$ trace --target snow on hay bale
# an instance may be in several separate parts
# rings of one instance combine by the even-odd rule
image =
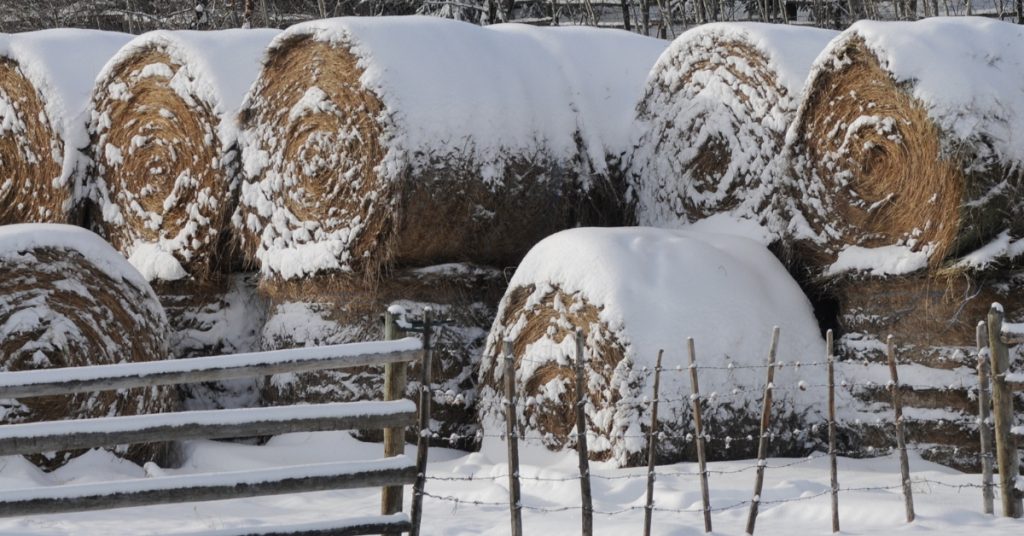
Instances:
[[[484,27],[423,16],[318,20],[291,27],[274,41],[241,115],[245,131],[244,163],[249,182],[242,188],[240,219],[264,273],[289,279],[319,272],[356,273],[373,280],[388,263],[423,266],[447,262],[469,262],[500,266],[514,264],[539,239],[591,215],[615,213],[617,201],[602,202],[589,192],[601,190],[607,199],[607,158],[625,153],[628,142],[621,129],[641,91],[643,79],[664,43],[624,32],[589,29],[546,29],[517,25]]]
[[[518,268],[501,303],[481,361],[480,419],[486,435],[493,436],[504,430],[502,340],[512,340],[521,427],[552,450],[570,444],[573,431],[575,328],[584,331],[587,366],[587,414],[594,439],[589,444],[593,457],[627,464],[636,462],[646,447],[642,434],[649,420],[647,400],[651,395],[652,377],[644,372],[653,370],[659,349],[665,349],[659,418],[666,435],[660,451],[665,459],[679,459],[688,447],[684,438],[691,431],[688,395],[691,391],[685,349],[688,335],[694,338],[700,372],[702,394],[718,393],[705,411],[709,432],[717,442],[728,436],[738,439],[757,432],[760,398],[765,380],[765,364],[773,324],[781,327],[778,359],[786,363],[822,361],[825,349],[809,302],[783,267],[764,247],[744,237],[642,228],[595,229],[583,228],[554,234],[533,248]],[[821,421],[821,392],[790,390],[777,392],[773,419],[781,431],[775,446],[782,450],[804,448],[806,439],[797,432],[804,424]],[[795,387],[802,377],[819,384],[806,368],[787,366],[778,371],[776,385]],[[755,445],[740,440],[729,449],[719,441],[710,449],[715,458],[749,455]]]
[[[65,225],[24,224],[0,227],[0,353],[2,370],[10,371],[147,361],[167,358],[167,325],[163,310],[144,278],[101,238],[83,229]],[[3,423],[11,423],[153,413],[171,410],[177,406],[177,392],[172,388],[148,388],[75,395],[4,400],[1,406]],[[140,444],[114,447],[112,451],[140,463],[151,460],[162,460],[166,445]],[[57,452],[37,455],[32,458],[35,463],[50,469],[60,466],[82,452]]]
[[[770,228],[778,232],[772,206],[785,176],[781,156],[786,132],[799,104],[799,95],[815,57],[838,33],[833,31],[754,23],[720,23],[704,25],[683,33],[658,60],[649,77],[645,94],[637,107],[638,145],[630,165],[637,199],[637,218],[642,225],[676,227],[722,213],[753,222],[763,229],[753,233],[771,239],[763,234]]]
[[[833,262],[845,267],[857,262],[861,268],[875,268],[901,257],[915,266],[903,266],[903,271],[926,267],[937,268],[948,259],[978,248],[1008,228],[1018,237],[1023,227],[1018,194],[1024,162],[1024,146],[1017,141],[1024,135],[1024,31],[1017,25],[976,18],[933,18],[914,23],[859,21],[835,39],[816,61],[806,87],[804,100],[786,137],[795,172],[798,206],[791,228],[798,238],[808,239],[814,266],[828,273]]]
[[[94,90],[89,128],[94,153],[90,195],[96,206],[93,225],[150,280],[175,281],[187,279],[203,282],[214,280],[233,260],[229,254],[230,219],[237,205],[240,167],[238,155],[236,115],[245,93],[259,71],[259,60],[276,30],[228,30],[215,32],[157,31],[141,35],[122,48],[102,70]]]
[[[79,161],[79,151],[87,146],[86,120],[83,116],[94,79],[104,64],[131,36],[114,32],[62,29],[0,36],[0,225],[31,222],[76,223],[78,196],[75,181],[75,171]]]

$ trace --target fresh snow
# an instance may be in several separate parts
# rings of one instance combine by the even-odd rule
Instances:
[[[926,267],[931,248],[926,247],[917,252],[907,246],[901,245],[893,245],[870,248],[852,245],[843,248],[839,254],[836,261],[826,269],[826,275],[835,275],[847,272],[855,272],[878,276],[910,274]]]

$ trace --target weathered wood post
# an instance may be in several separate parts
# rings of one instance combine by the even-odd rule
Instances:
[[[404,398],[407,385],[407,363],[402,363],[385,364],[384,375],[384,401],[400,400]],[[389,486],[382,489],[381,504],[381,514],[386,515],[402,512],[404,486]],[[405,453],[405,428],[387,428],[383,430],[384,438],[384,453],[385,457],[399,456]],[[406,335],[398,325],[398,315],[402,313],[399,308],[389,307],[384,313],[384,340],[398,340]]]
[[[513,356],[513,342],[507,339],[504,343],[504,364],[506,407],[506,431],[508,459],[510,506],[511,524],[511,536],[522,536],[522,511],[520,484],[516,402],[515,391],[515,372]]]
[[[706,465],[705,442],[703,431],[702,415],[698,377],[695,353],[694,339],[691,337],[687,339],[689,358],[689,366],[692,389],[691,400],[696,437],[696,444],[703,511],[704,525],[706,534],[712,532],[712,528],[707,469]]]
[[[425,487],[429,442],[431,436],[430,423],[432,394],[431,390],[432,382],[432,344],[433,334],[432,311],[429,307],[424,309],[423,316],[423,357],[421,365],[421,371],[418,414],[417,456],[416,460],[417,474],[413,489],[411,513],[411,519],[412,529],[409,536],[418,536],[420,532],[422,513],[423,494]]]
[[[659,350],[656,362],[655,371],[651,412],[651,418],[648,435],[648,465],[646,499],[644,526],[644,536],[650,536],[653,514],[656,454],[658,427],[658,410],[660,386],[660,379],[663,350]]]
[[[834,362],[834,347],[833,332],[830,328],[826,333],[827,355],[828,392],[828,432],[830,467],[831,502],[832,528],[833,533],[840,533],[838,502],[839,489],[837,463],[836,440],[836,421]]]
[[[584,338],[582,330],[577,329],[575,334],[576,352],[575,368],[576,378],[576,390],[577,398],[575,411],[576,417],[577,446],[581,493],[581,506],[582,520],[581,535],[586,536],[593,536],[593,512],[591,484],[589,466],[589,456],[587,438],[587,428],[585,406],[587,390],[584,371],[585,367]]]
[[[746,534],[750,535],[754,534],[755,526],[763,485],[768,443],[768,429],[770,425],[770,421],[775,364],[779,333],[779,326],[773,328],[767,364],[767,379],[764,391],[758,451],[758,461],[756,470],[755,485],[746,527]]]
[[[909,463],[906,445],[901,393],[896,362],[895,339],[893,335],[888,335],[887,340],[887,351],[888,361],[891,377],[890,387],[895,417],[895,428],[899,454],[903,493],[905,501],[906,519],[908,523],[914,521],[915,517],[913,502],[912,484],[910,477]]]
[[[1015,484],[1019,469],[1016,440],[1011,431],[1013,420],[1013,393],[1006,384],[1005,377],[1009,364],[1008,349],[1001,337],[1004,317],[1002,306],[995,302],[991,307],[988,317],[989,350],[991,363],[991,377],[994,430],[1003,515],[1016,518],[1021,517],[1022,509],[1020,494],[1016,491]]]
[[[985,321],[980,321],[977,326],[976,335],[978,351],[978,361],[977,366],[979,383],[978,396],[979,418],[980,455],[982,468],[982,489],[984,514],[994,514],[994,509],[992,433],[989,405],[991,401],[990,397],[989,360],[987,348],[987,326]]]

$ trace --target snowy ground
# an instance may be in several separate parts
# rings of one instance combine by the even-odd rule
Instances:
[[[843,534],[898,533],[971,534],[1020,534],[1023,522],[982,515],[980,490],[956,485],[979,483],[978,475],[965,474],[911,457],[914,481],[914,489],[918,521],[906,525],[895,456],[867,460],[839,459],[840,485],[844,488],[886,488],[844,492],[839,496]],[[321,521],[375,513],[379,507],[379,489],[368,489],[70,514],[0,520],[0,534],[102,534],[106,536],[218,531],[243,526]],[[177,470],[144,469],[95,450],[50,475],[41,472],[19,457],[0,458],[0,489],[139,478],[154,475],[265,468],[286,463],[311,463],[380,457],[381,445],[357,442],[344,431],[281,435],[262,447],[202,440],[184,444],[184,464]],[[506,467],[500,456],[432,448],[427,492],[433,495],[492,504],[457,503],[432,497],[425,498],[424,535],[508,534]],[[807,459],[770,459],[756,534],[830,533],[827,457],[813,456]],[[555,511],[524,511],[525,534],[570,534],[579,532],[578,488],[575,453],[541,454],[524,450],[523,504]],[[614,469],[594,464],[595,510],[620,513],[595,515],[596,534],[639,534],[642,529],[645,494],[644,468]],[[653,534],[701,534],[700,497],[695,463],[660,466],[655,495],[659,509],[655,514]],[[750,498],[754,475],[752,461],[712,462],[710,481],[712,507],[721,510]],[[715,512],[713,520],[716,534],[743,534],[748,504],[734,508]],[[453,478],[473,476],[474,480],[438,480],[432,477]]]

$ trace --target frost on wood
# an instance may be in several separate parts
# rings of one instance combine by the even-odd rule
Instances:
[[[799,103],[799,95],[813,59],[837,33],[818,29],[752,23],[748,24],[706,24],[680,35],[660,58],[649,76],[646,92],[637,109],[638,144],[630,166],[637,203],[637,218],[641,224],[674,227],[726,212],[733,218],[751,221],[764,229],[745,233],[767,242],[778,237],[781,229],[776,210],[786,172],[781,157],[785,133]]]
[[[668,457],[681,457],[687,447],[682,439],[690,429],[688,369],[671,370],[686,363],[685,338],[692,335],[696,339],[697,360],[700,371],[701,391],[720,394],[705,409],[709,429],[724,436],[757,433],[756,417],[766,370],[757,366],[766,362],[772,326],[781,325],[780,360],[809,362],[821,359],[825,349],[808,301],[780,263],[762,246],[750,240],[731,236],[646,228],[590,229],[564,231],[542,241],[528,254],[513,277],[487,341],[481,365],[480,419],[488,436],[500,433],[504,426],[502,384],[505,372],[499,358],[503,339],[513,340],[520,424],[533,436],[554,450],[570,444],[573,427],[575,328],[584,331],[587,366],[586,412],[593,436],[588,445],[594,457],[626,464],[638,462],[647,442],[642,436],[647,423],[654,365],[659,349],[664,349],[661,402],[658,415],[666,435],[661,452]],[[819,394],[795,390],[777,393],[776,417],[795,428],[820,420]],[[808,372],[790,366],[777,372],[777,385],[794,385]],[[721,457],[751,454],[746,445],[715,453]],[[792,435],[790,445],[801,449],[803,439]]]
[[[145,280],[115,251],[98,236],[79,228],[60,225],[13,225],[0,228],[0,350],[3,371],[13,371],[158,360],[167,358],[167,326],[163,310]],[[68,396],[5,400],[0,406],[3,422],[12,423],[148,413],[166,411],[177,407],[177,394],[173,388],[149,388]],[[114,451],[139,462],[162,458],[164,447],[159,445],[117,446]],[[33,462],[48,468],[60,467],[79,452],[57,452],[32,456]]]
[[[79,194],[74,178],[76,168],[80,165],[79,149],[89,144],[83,116],[93,80],[103,65],[131,36],[121,33],[63,29],[0,36],[0,224],[36,222],[75,223]]]

